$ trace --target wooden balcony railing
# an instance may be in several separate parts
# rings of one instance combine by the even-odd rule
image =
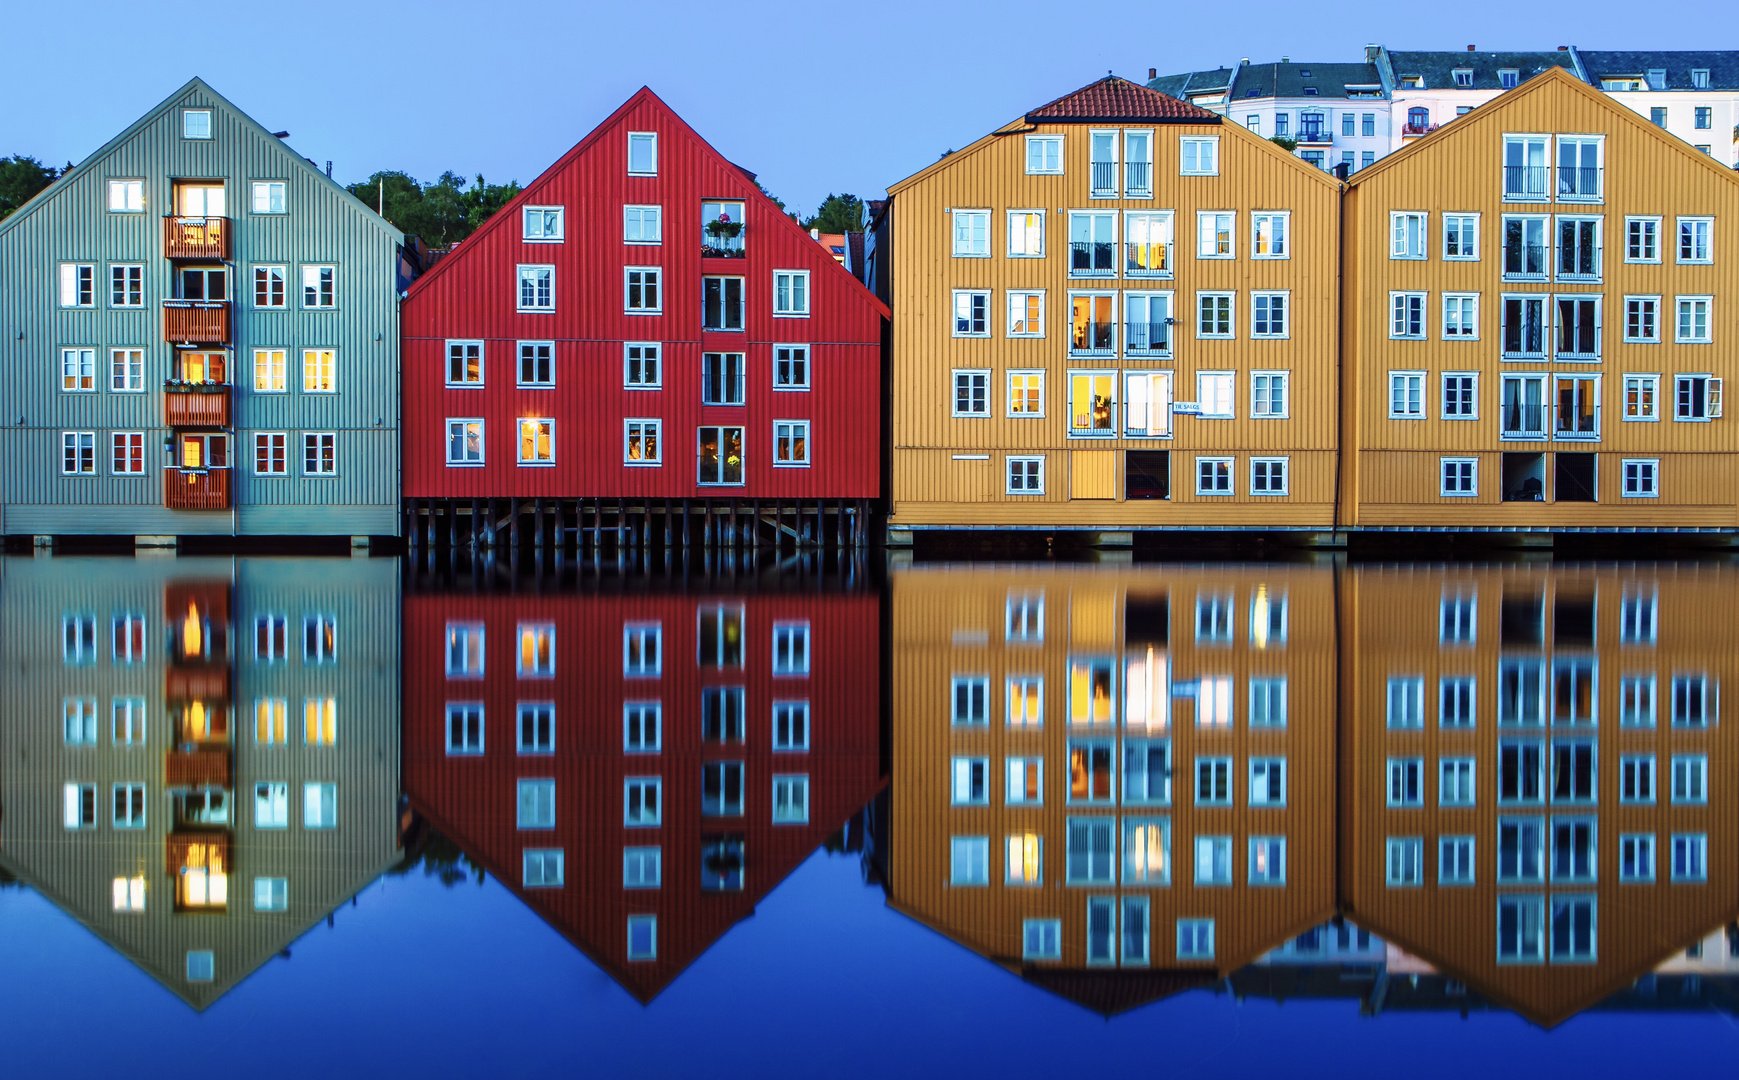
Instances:
[[[217,468],[205,470],[181,470],[170,468],[164,472],[164,504],[166,508],[185,510],[226,510],[232,507],[231,482],[231,469]]]
[[[167,787],[213,787],[230,788],[232,772],[231,753],[229,749],[213,747],[190,750],[171,750],[165,756],[165,782]]]
[[[217,708],[229,701],[231,689],[231,674],[226,660],[218,662],[222,666],[198,667],[171,667],[166,671],[165,686],[165,698],[170,704],[198,701],[204,702],[208,708]]]
[[[227,344],[230,340],[230,304],[224,301],[164,300],[163,305],[163,335],[166,342],[185,344]]]
[[[189,258],[229,260],[231,256],[231,232],[228,219],[223,217],[179,217],[169,216],[164,218],[164,246],[166,258],[175,259]]]
[[[198,384],[191,388],[166,386],[164,396],[164,412],[166,425],[171,428],[193,428],[228,427],[231,423],[231,387],[219,384]]]

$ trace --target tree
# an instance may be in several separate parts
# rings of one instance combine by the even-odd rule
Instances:
[[[521,190],[516,181],[503,185],[489,185],[480,174],[469,184],[452,171],[444,172],[435,182],[424,184],[402,171],[382,171],[372,174],[367,180],[349,186],[348,190],[364,203],[381,211],[386,220],[403,231],[417,235],[429,246],[444,247],[466,238]]]
[[[861,231],[862,227],[864,206],[862,200],[851,194],[836,195],[830,193],[813,216],[800,222],[805,228],[818,230],[822,233],[841,233]]]
[[[1296,150],[1297,145],[1297,141],[1288,137],[1279,135],[1271,136],[1269,141],[1275,144],[1290,153]]]
[[[58,170],[31,157],[16,155],[10,158],[0,158],[0,220],[19,208],[34,195],[44,189],[67,170]]]

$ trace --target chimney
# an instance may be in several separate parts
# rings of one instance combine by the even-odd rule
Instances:
[[[1475,45],[1469,44],[1467,47],[1467,51],[1471,53],[1476,51]]]
[[[811,228],[809,231],[812,239],[819,240],[819,228]]]
[[[1289,63],[1289,57],[1284,55],[1283,54],[1280,61],[1283,65]]]
[[[333,165],[332,161],[328,160],[325,165],[325,174],[328,179],[331,179]]]
[[[1351,168],[1351,164],[1347,162],[1342,162],[1333,166],[1332,171],[1338,180],[1345,181],[1348,179]]]
[[[1250,58],[1245,57],[1240,59],[1240,66],[1249,66],[1250,62]]]
[[[1563,52],[1567,52],[1569,48],[1567,45],[1561,45],[1557,47],[1557,51]]]
[[[1151,81],[1157,78],[1157,69],[1153,67],[1150,67],[1149,72],[1149,80]]]
[[[1374,64],[1377,60],[1381,51],[1381,46],[1374,44],[1366,44],[1365,49],[1366,63],[1370,63]]]

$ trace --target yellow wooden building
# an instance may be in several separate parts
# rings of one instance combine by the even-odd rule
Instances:
[[[905,569],[891,574],[892,782],[887,882],[892,906],[1040,985],[1109,1014],[1224,975],[1334,913],[1334,598],[1332,571],[1296,565],[1252,568]]]
[[[896,539],[927,527],[1116,530],[1181,528],[1320,529],[1331,526],[1336,497],[1337,180],[1223,118],[1125,80],[1109,77],[1040,107],[892,186],[875,231],[878,287],[891,302],[889,528]]]
[[[1342,227],[1344,394],[1342,524],[1361,529],[1734,529],[1738,430],[1723,418],[1722,387],[1739,347],[1733,321],[1739,246],[1715,234],[1739,218],[1739,176],[1562,70],[1549,70],[1352,176],[1345,189]]]
[[[1339,894],[1344,917],[1535,1021],[1552,1025],[1604,999],[1729,923],[1739,909],[1739,818],[1739,742],[1721,718],[1721,689],[1739,675],[1739,641],[1727,613],[1739,598],[1739,576],[1729,567],[1358,568],[1342,574]]]

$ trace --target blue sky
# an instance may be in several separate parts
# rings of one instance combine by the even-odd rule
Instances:
[[[53,161],[79,160],[197,73],[270,129],[292,131],[291,145],[347,182],[390,167],[430,180],[444,170],[527,182],[643,84],[650,85],[708,139],[795,208],[811,209],[832,190],[874,197],[891,183],[1033,107],[1113,70],[1130,78],[1252,59],[1357,60],[1366,41],[1410,48],[1739,47],[1739,22],[1730,3],[1663,1],[1640,9],[1608,0],[1545,7],[1472,0],[1441,9],[1354,0],[1324,6],[1257,1],[1234,6],[1107,0],[1094,4],[896,0],[878,4],[550,3],[532,6],[429,0],[228,4],[189,21],[187,5],[91,0],[78,4],[9,4],[3,20],[12,48],[0,70],[0,156],[22,153]]]

